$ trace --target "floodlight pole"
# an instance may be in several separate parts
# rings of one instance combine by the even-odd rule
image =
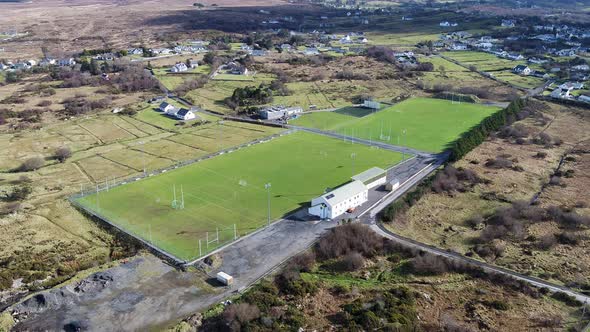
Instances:
[[[237,238],[237,231],[235,222],[233,226],[234,230],[234,240],[238,239]]]
[[[98,182],[96,185],[96,197],[97,205],[97,209],[100,210],[99,194]]]
[[[271,208],[270,197],[270,193],[271,183],[270,182],[265,184],[265,188],[267,191],[268,212],[268,223],[267,221],[268,226],[270,226],[271,218]]]
[[[352,153],[351,155],[352,163],[352,174],[354,177],[355,173],[355,163],[356,153]]]
[[[403,138],[405,139],[404,142],[405,143],[407,144],[406,133],[406,129],[404,129],[402,133],[403,133]],[[405,150],[402,150],[402,161],[405,161]]]
[[[200,238],[198,242],[199,244],[199,257],[202,256],[202,249],[201,240]]]
[[[184,209],[184,200],[183,187],[181,183],[181,185],[181,209]]]

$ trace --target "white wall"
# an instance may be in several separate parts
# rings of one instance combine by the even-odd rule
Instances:
[[[386,183],[386,178],[384,175],[383,177],[378,179],[373,182],[369,183],[366,185],[368,189],[371,189],[377,187]]]

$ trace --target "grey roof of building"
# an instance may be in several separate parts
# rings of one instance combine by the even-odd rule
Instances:
[[[362,182],[366,184],[371,182],[378,178],[387,176],[386,175],[386,171],[381,168],[377,167],[373,167],[369,169],[352,177],[353,180],[357,180]]]
[[[355,181],[350,182],[331,191],[319,197],[323,198],[333,206],[350,198],[368,189],[361,181],[353,180]]]
[[[188,109],[182,108],[175,114],[178,116],[182,116],[186,115],[189,111]]]

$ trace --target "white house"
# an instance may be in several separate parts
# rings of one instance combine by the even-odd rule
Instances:
[[[169,114],[170,114],[171,111],[175,110],[175,107],[172,105],[166,102],[162,102],[159,106],[158,110],[159,109],[162,112]]]
[[[527,74],[528,76],[531,72],[531,70],[528,66],[524,65],[517,65],[512,69],[513,73],[526,76]]]
[[[75,60],[72,58],[63,58],[65,59],[60,59],[58,62],[59,66],[64,67],[68,66],[72,66],[76,64]]]
[[[573,88],[562,89],[560,86],[553,91],[551,92],[550,96],[554,98],[569,98],[570,96],[570,94],[573,89]]]
[[[588,103],[590,103],[590,96],[582,95],[581,94],[578,98],[578,100]]]
[[[460,43],[453,43],[450,47],[451,50],[456,51],[461,51],[466,50],[468,49],[468,45]]]
[[[442,27],[454,27],[458,26],[458,23],[446,21],[442,21],[444,22],[440,22],[439,25]]]
[[[188,69],[187,65],[183,62],[178,62],[180,63],[177,63],[172,67],[170,71],[174,73],[184,72],[188,71]]]
[[[183,108],[181,108],[175,115],[177,119],[186,121],[187,120],[195,119],[196,117],[196,115],[190,110]]]
[[[269,107],[259,110],[259,116],[263,119],[269,120],[273,120],[285,118],[290,118],[294,116],[303,112],[303,109],[300,107],[294,107],[286,108],[279,106],[274,107]]]
[[[386,171],[378,167],[373,167],[365,171],[352,177],[352,180],[360,181],[368,188],[366,189],[371,189],[377,187],[386,183],[386,175],[387,175]]]
[[[586,64],[582,64],[584,65],[578,65],[574,66],[571,68],[572,70],[581,71],[590,71],[590,66]]]
[[[40,61],[39,65],[42,66],[46,66],[55,65],[57,62],[57,60],[52,58],[44,58],[44,59]]]
[[[555,55],[563,57],[567,57],[574,56],[576,55],[576,51],[573,49],[563,49],[555,52]]]
[[[501,25],[503,27],[515,27],[516,24],[514,20],[504,19],[503,18]]]
[[[143,49],[141,48],[132,48],[127,50],[129,56],[130,55],[142,55],[143,53]]]
[[[312,47],[308,47],[303,51],[304,55],[308,55],[309,56],[313,55],[317,55],[319,54],[319,50],[316,48]]]
[[[493,46],[494,45],[490,42],[483,42],[483,41],[475,44],[475,45],[477,48],[486,49],[491,49]]]
[[[368,201],[368,188],[360,181],[356,180],[346,184],[312,200],[311,202],[311,206],[308,210],[309,214],[320,217],[322,219],[332,219],[348,211],[352,210]]]

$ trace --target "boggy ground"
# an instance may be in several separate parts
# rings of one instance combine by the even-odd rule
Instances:
[[[436,257],[406,252],[380,237],[363,225],[351,224],[335,228],[322,237],[313,249],[292,259],[281,272],[250,289],[228,306],[218,305],[201,315],[193,316],[179,324],[177,328],[197,328],[202,331],[223,329],[233,331],[248,328],[263,331],[302,328],[306,330],[341,331],[391,329],[395,330],[460,331],[490,330],[495,331],[559,331],[577,327],[580,321],[575,303],[572,307],[555,300],[553,296],[531,288],[527,285],[485,277],[473,277],[467,272],[460,272],[448,262]]]
[[[481,259],[521,272],[583,289],[587,288],[590,266],[588,217],[590,213],[587,189],[588,178],[587,153],[589,136],[587,130],[589,121],[583,110],[548,103],[548,108],[543,111],[545,120],[528,118],[516,123],[511,127],[528,132],[526,140],[546,134],[559,144],[518,143],[516,138],[492,137],[471,152],[462,160],[452,165],[458,169],[464,169],[479,177],[480,181],[459,190],[444,190],[430,191],[387,226],[392,231],[417,240]],[[511,222],[514,218],[518,222],[506,227],[510,230],[500,236],[491,232],[499,229],[488,226],[498,220]],[[506,210],[515,203],[514,208]]]

